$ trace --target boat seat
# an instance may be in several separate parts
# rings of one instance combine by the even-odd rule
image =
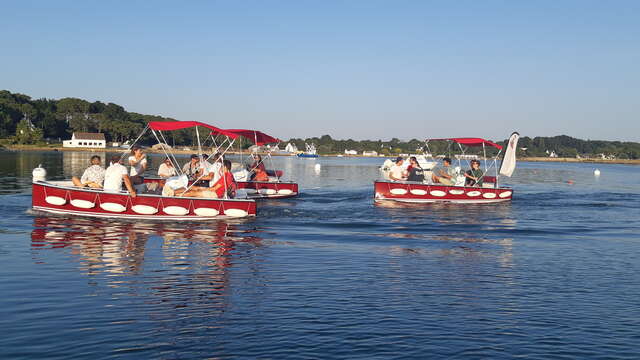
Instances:
[[[266,171],[268,176],[273,177],[279,178],[283,176],[283,171],[281,170],[268,170]]]
[[[483,179],[484,182],[487,183],[495,183],[496,181],[496,177],[494,176],[484,176]]]

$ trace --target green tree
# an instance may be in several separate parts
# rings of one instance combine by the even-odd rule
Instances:
[[[14,141],[19,144],[35,144],[43,140],[43,133],[42,129],[37,128],[29,121],[27,117],[24,117],[18,124],[16,128],[16,132],[15,136]]]

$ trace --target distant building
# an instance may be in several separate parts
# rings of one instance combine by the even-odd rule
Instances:
[[[551,153],[549,155],[550,158],[557,158],[558,156],[555,151],[551,151]]]
[[[364,156],[378,156],[378,153],[375,151],[363,151],[362,154]]]
[[[357,155],[358,152],[355,150],[346,150],[345,148],[344,154],[347,155]]]
[[[480,157],[478,155],[466,154],[458,154],[453,156],[457,159],[466,160],[476,160]]]
[[[106,148],[106,141],[105,137],[103,133],[82,133],[80,132],[76,133],[74,132],[71,139],[63,141],[63,147],[91,148]]]

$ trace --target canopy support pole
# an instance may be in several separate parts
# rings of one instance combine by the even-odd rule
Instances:
[[[132,144],[130,144],[128,148],[124,151],[120,158],[120,160],[123,160],[127,153],[133,146],[133,145],[137,143],[138,140],[142,137],[149,127],[149,125],[148,123],[139,135]]]

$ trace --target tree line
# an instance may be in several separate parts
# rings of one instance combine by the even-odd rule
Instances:
[[[77,98],[63,98],[58,100],[42,98],[36,100],[28,96],[3,90],[0,93],[0,138],[9,140],[14,143],[25,144],[33,144],[46,142],[57,143],[70,138],[71,134],[75,132],[93,132],[104,133],[107,142],[122,142],[135,139],[150,121],[176,121],[171,118],[152,115],[146,115],[127,111],[121,106],[115,103],[91,102]],[[166,140],[171,145],[183,145],[190,144],[194,133],[187,130],[171,132]],[[139,141],[143,144],[153,144],[157,142],[152,134],[148,133]],[[208,133],[200,132],[206,137]]]
[[[597,140],[583,140],[564,135],[551,137],[521,137],[518,144],[517,156],[522,157],[548,157],[553,153],[560,157],[571,157],[597,158],[604,156],[609,158],[628,159],[640,159],[640,143],[634,142],[607,141]],[[293,138],[288,141],[295,144],[298,149],[305,150],[305,144],[315,143],[319,154],[329,154],[342,153],[346,150],[355,150],[360,154],[364,151],[375,151],[382,155],[391,155],[429,152],[434,155],[445,155],[450,156],[461,152],[456,144],[445,141],[430,141],[426,147],[424,140],[414,139],[405,142],[395,138],[388,141],[379,140],[375,141],[367,140],[358,141],[353,139],[343,140],[337,140],[328,135],[303,139]],[[465,148],[466,154],[484,155],[482,148]],[[486,147],[486,156],[493,156],[497,153],[497,149]],[[507,145],[508,139],[493,141],[503,146]]]
[[[124,107],[114,103],[92,102],[77,98],[47,99],[33,99],[29,96],[2,90],[0,94],[0,139],[9,139],[13,143],[30,144],[46,142],[56,143],[69,138],[73,132],[103,132],[108,142],[121,142],[135,139],[150,121],[175,121],[175,119],[126,111]],[[547,156],[553,153],[560,157],[598,157],[602,155],[623,159],[640,159],[640,143],[630,142],[591,140],[584,140],[562,135],[551,137],[520,137],[518,155],[522,157]],[[418,153],[428,151],[435,155],[440,154],[450,155],[460,152],[455,144],[441,141],[431,141],[426,148],[424,139],[412,139],[406,142],[395,137],[388,141],[378,140],[343,140],[333,139],[329,134],[318,137],[303,138],[292,138],[288,142],[294,143],[299,150],[305,150],[305,143],[314,143],[319,154],[342,154],[346,150],[354,150],[361,154],[364,151],[375,151],[382,155],[390,155]],[[194,129],[166,132],[168,144],[174,146],[193,145]],[[152,134],[148,133],[139,140],[141,144],[152,145],[157,142]],[[482,148],[469,148],[466,153],[482,155]],[[204,128],[200,133],[202,139],[208,137],[208,133]],[[487,148],[487,155],[491,156],[496,153],[495,149]],[[506,145],[507,140],[493,140],[501,145]],[[244,149],[250,145],[244,142]]]

